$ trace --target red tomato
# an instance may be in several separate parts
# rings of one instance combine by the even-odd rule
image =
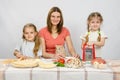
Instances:
[[[92,64],[95,62],[106,64],[106,61],[104,59],[100,58],[97,58],[92,60]]]
[[[65,60],[62,58],[61,58],[57,61],[63,64],[65,63]]]

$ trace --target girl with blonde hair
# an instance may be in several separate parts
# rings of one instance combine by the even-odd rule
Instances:
[[[23,36],[21,42],[17,45],[15,49],[14,54],[17,58],[27,59],[28,58],[39,58],[42,54],[40,47],[41,41],[40,43],[40,38],[38,37],[38,33],[37,29],[35,25],[31,23],[29,23],[25,25],[23,29]]]
[[[95,45],[95,49],[96,57],[101,57],[101,47],[104,46],[105,42],[105,39],[108,37],[103,33],[105,32],[101,31],[101,28],[100,30],[103,20],[103,19],[102,15],[98,12],[93,12],[88,16],[87,23],[87,32],[83,35],[81,36],[82,42],[81,48],[82,46],[82,49],[84,44],[85,46],[85,43],[88,47],[92,47],[90,46]]]

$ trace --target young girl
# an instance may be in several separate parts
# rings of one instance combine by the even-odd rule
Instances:
[[[32,58],[38,58],[42,55],[42,51],[40,49],[40,37],[39,39],[38,34],[36,26],[33,24],[29,23],[25,25],[23,29],[23,37],[21,38],[23,38],[21,42],[17,45],[15,49],[14,54],[17,58],[23,59]]]
[[[87,30],[87,31],[85,35],[81,36],[82,42],[81,48],[82,46],[82,49],[84,44],[85,44],[89,47],[91,47],[93,44],[95,47],[95,53],[96,57],[101,57],[101,47],[104,46],[105,42],[106,37],[107,38],[104,34],[100,29],[100,27],[103,21],[103,19],[100,13],[98,12],[94,12],[92,13],[88,16],[87,23],[87,27],[88,25]]]

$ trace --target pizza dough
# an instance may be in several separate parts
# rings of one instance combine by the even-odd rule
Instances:
[[[53,68],[57,67],[55,66],[57,65],[52,62],[45,62],[40,60],[39,63],[39,67],[42,68],[48,69]]]
[[[17,59],[4,59],[6,60],[2,60],[1,63],[5,64],[9,64],[13,62],[17,61]]]
[[[11,63],[12,66],[14,67],[23,68],[34,67],[38,66],[38,64],[36,60],[34,59],[26,59],[24,60],[19,60]]]

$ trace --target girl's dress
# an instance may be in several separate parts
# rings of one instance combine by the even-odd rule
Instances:
[[[34,57],[33,49],[34,49],[35,42],[30,42],[22,39],[17,45],[15,49],[16,50],[23,54],[23,55],[31,57]],[[37,56],[40,56],[42,55],[42,50],[40,48],[37,54],[39,55]]]
[[[101,38],[105,38],[106,40],[107,37],[104,33],[103,31],[98,32],[100,31],[93,31],[95,32],[90,31],[89,33],[87,32],[83,35],[79,37],[83,40],[86,41],[86,38],[85,37],[89,34],[88,38],[88,42],[91,41],[89,42],[93,41],[97,41],[99,34],[100,32]],[[102,53],[101,51],[101,47],[95,46],[95,56],[97,57],[101,57]]]

